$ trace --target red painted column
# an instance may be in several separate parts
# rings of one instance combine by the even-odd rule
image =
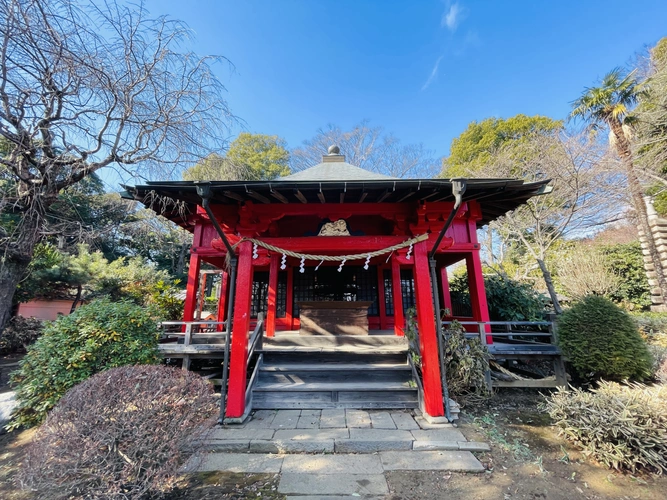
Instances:
[[[227,408],[226,417],[241,417],[245,410],[245,400],[247,361],[248,338],[250,326],[250,315],[253,271],[252,260],[252,244],[246,240],[239,245],[238,266],[235,294],[229,378]]]
[[[449,310],[449,316],[453,315],[452,309],[452,305],[448,279],[447,270],[446,266],[442,266],[440,269],[441,285],[441,295],[443,299],[443,307]]]
[[[220,294],[218,305],[217,322],[224,322],[226,318],[227,300],[227,295],[229,288],[229,280],[230,276],[226,271],[222,271],[221,275]],[[217,331],[224,331],[224,325],[218,325]]]
[[[384,269],[380,266],[376,266],[377,273],[378,287],[378,309],[380,321],[380,329],[385,331],[388,327],[388,322],[386,313],[385,300],[384,273]]]
[[[193,321],[197,300],[197,293],[200,277],[200,268],[201,260],[200,256],[196,253],[196,249],[200,246],[203,232],[201,222],[195,228],[193,239],[186,291],[183,320],[186,321]]]
[[[395,335],[400,336],[404,336],[405,320],[403,310],[401,284],[400,269],[400,265],[396,256],[394,254],[391,259],[392,271],[392,285],[394,309],[394,318],[395,322],[394,327]]]
[[[287,274],[286,313],[286,318],[290,324],[289,329],[294,331],[295,325],[293,306],[293,269],[291,266],[287,266],[285,270]]]
[[[490,320],[482,270],[481,260],[479,254],[479,250],[473,250],[470,254],[466,256],[466,263],[468,275],[468,279],[473,318],[476,321],[488,322]],[[487,335],[487,343],[493,343],[491,335]],[[490,326],[485,330],[490,333]]]
[[[279,256],[275,254],[271,256],[269,271],[268,300],[266,322],[266,335],[269,337],[274,337],[276,326],[276,305],[278,282]]]
[[[438,340],[436,334],[434,309],[426,242],[421,242],[414,245],[414,272],[415,290],[417,302],[417,317],[422,365],[422,375],[423,379],[425,411],[432,417],[443,416],[444,412],[442,384],[439,362]]]

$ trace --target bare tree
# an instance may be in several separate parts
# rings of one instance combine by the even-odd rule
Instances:
[[[441,167],[441,159],[432,157],[433,152],[428,150],[421,144],[412,144],[404,145],[393,135],[384,133],[383,127],[370,127],[367,121],[363,121],[350,131],[343,131],[340,127],[332,125],[319,129],[315,137],[305,141],[302,146],[291,151],[290,164],[292,171],[300,171],[320,163],[322,155],[333,144],[338,145],[347,162],[364,169],[399,178],[430,178],[436,175]]]
[[[578,299],[590,294],[601,295],[608,295],[618,290],[620,285],[620,277],[610,269],[609,262],[599,249],[592,245],[580,243],[573,248],[564,259],[557,264],[558,270],[559,282],[568,295]]]
[[[584,135],[569,136],[561,134],[549,136],[539,135],[516,147],[509,145],[497,153],[494,164],[481,174],[494,177],[521,177],[527,181],[550,179],[551,193],[529,199],[525,204],[492,223],[492,228],[499,233],[504,242],[520,246],[538,265],[557,313],[562,312],[546,259],[558,241],[570,237],[586,235],[624,216],[622,192],[618,189],[619,181],[617,166],[604,145],[591,141]]]
[[[83,5],[67,0],[0,0],[0,102],[0,137],[6,139],[9,145],[5,154],[0,155],[0,168],[5,179],[2,208],[18,221],[0,231],[0,332],[9,316],[14,291],[32,256],[34,246],[39,241],[46,213],[61,191],[106,166],[117,166],[136,176],[146,177],[159,170],[163,177],[183,166],[194,163],[222,146],[221,136],[233,118],[222,95],[225,89],[212,73],[210,65],[221,59],[197,56],[182,49],[190,34],[182,23],[164,18],[151,19],[142,6],[122,7],[113,2],[88,0]]]

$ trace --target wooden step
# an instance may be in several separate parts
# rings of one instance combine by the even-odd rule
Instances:
[[[339,364],[358,364],[362,365],[367,364],[407,364],[407,356],[405,352],[393,353],[386,353],[368,352],[364,353],[356,352],[314,352],[294,351],[286,352],[264,351],[264,364],[289,364],[296,363],[317,364],[326,365],[327,367]]]
[[[389,335],[367,336],[346,336],[342,335],[330,336],[310,336],[288,335],[263,339],[262,351],[313,351],[330,352],[345,351],[352,352],[373,350],[377,352],[406,352],[408,348],[407,338]]]
[[[342,383],[334,381],[310,382],[302,381],[290,382],[266,381],[258,380],[253,390],[255,392],[278,391],[316,391],[339,392],[376,391],[412,390],[408,381],[402,382],[398,381],[380,382],[368,382]]]
[[[411,371],[411,367],[406,362],[402,363],[395,363],[391,362],[383,363],[338,363],[291,363],[278,363],[264,364],[259,371],[289,372],[298,371],[379,371],[384,370]]]

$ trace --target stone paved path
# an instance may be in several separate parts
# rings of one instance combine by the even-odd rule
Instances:
[[[317,410],[262,410],[255,412],[252,419],[241,425],[227,426],[216,429],[205,445],[208,451],[189,463],[187,471],[226,471],[244,473],[270,473],[281,474],[278,491],[295,500],[324,500],[336,498],[384,498],[389,492],[384,472],[396,470],[442,470],[468,472],[483,472],[484,468],[470,451],[488,451],[488,444],[467,441],[462,431],[450,424],[431,424],[407,411]]]
[[[213,432],[206,444],[206,451],[215,452],[292,453],[370,453],[383,451],[420,450],[487,451],[489,446],[485,443],[469,442],[460,430],[449,424],[432,424],[420,417],[415,417],[408,411],[371,411],[338,409],[334,410],[258,410],[246,424],[219,427]]]

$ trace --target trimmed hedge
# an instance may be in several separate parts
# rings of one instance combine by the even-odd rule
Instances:
[[[652,359],[645,342],[641,337],[633,319],[625,312],[606,298],[591,295],[586,297],[562,314],[558,321],[558,334],[560,347],[579,377],[585,380],[607,379],[612,380],[642,380],[651,376]]]
[[[28,350],[27,354],[20,363],[19,369],[11,375],[11,381],[17,385],[16,394],[18,404],[8,428],[29,427],[42,423],[48,412],[68,390],[98,372],[115,367],[137,364],[154,364],[159,362],[157,326],[151,311],[129,302],[112,302],[102,299],[83,306],[70,315],[61,317],[45,326],[43,334]]]

